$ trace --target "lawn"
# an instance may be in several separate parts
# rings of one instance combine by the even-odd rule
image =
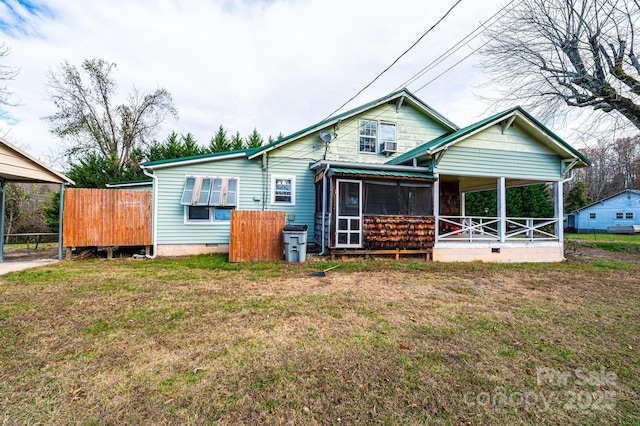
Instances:
[[[407,260],[349,260],[320,278],[307,275],[339,263],[311,260],[303,264],[270,263],[228,264],[222,256],[202,256],[176,259],[67,261],[0,277],[0,424],[441,424],[640,424],[640,254],[614,252],[612,257],[587,245],[576,251],[576,256],[561,264],[504,265],[475,263],[447,264]]]

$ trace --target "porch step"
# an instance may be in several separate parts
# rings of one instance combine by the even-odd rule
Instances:
[[[399,260],[401,255],[417,255],[421,254],[425,255],[425,260],[428,261],[432,260],[432,248],[420,249],[376,249],[340,249],[330,248],[331,260],[335,260],[336,256],[340,256],[344,255],[349,256],[363,256],[367,259],[372,255],[395,255],[395,259]]]

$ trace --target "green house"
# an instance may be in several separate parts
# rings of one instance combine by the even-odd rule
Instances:
[[[461,129],[408,91],[404,89],[320,122],[260,148],[143,163],[143,170],[152,179],[154,253],[162,256],[228,251],[230,210],[283,210],[292,224],[309,226],[308,240],[314,242],[321,254],[352,252],[375,253],[396,250],[431,254],[435,261],[559,261],[563,259],[562,208],[562,184],[574,168],[590,165],[589,160],[518,106]],[[546,183],[554,190],[555,216],[547,218],[510,218],[506,216],[506,187]],[[472,217],[465,214],[464,193],[498,189],[498,217]]]

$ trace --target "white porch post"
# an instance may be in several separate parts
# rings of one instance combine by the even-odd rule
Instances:
[[[503,177],[499,177],[497,183],[497,210],[499,221],[498,231],[499,241],[504,243],[506,239],[506,179]]]
[[[435,220],[435,242],[437,242],[439,238],[439,195],[440,191],[439,186],[439,180],[437,177],[434,182],[433,189],[433,212]]]
[[[461,192],[460,195],[460,216],[465,217],[466,215],[466,204],[465,195],[467,195],[463,192]]]
[[[557,220],[555,227],[555,233],[558,239],[558,241],[563,242],[564,237],[563,232],[563,182],[553,182],[554,196],[554,215]]]

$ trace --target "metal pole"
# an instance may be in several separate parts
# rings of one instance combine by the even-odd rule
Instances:
[[[63,220],[64,198],[64,184],[60,184],[60,196],[59,215],[58,246],[58,259],[61,260],[63,259]]]
[[[1,198],[0,202],[1,206],[0,208],[1,212],[0,219],[0,263],[4,262],[4,235],[5,219],[4,221],[5,216],[6,198],[6,181],[2,180],[0,183],[0,189],[1,193],[0,198]]]

